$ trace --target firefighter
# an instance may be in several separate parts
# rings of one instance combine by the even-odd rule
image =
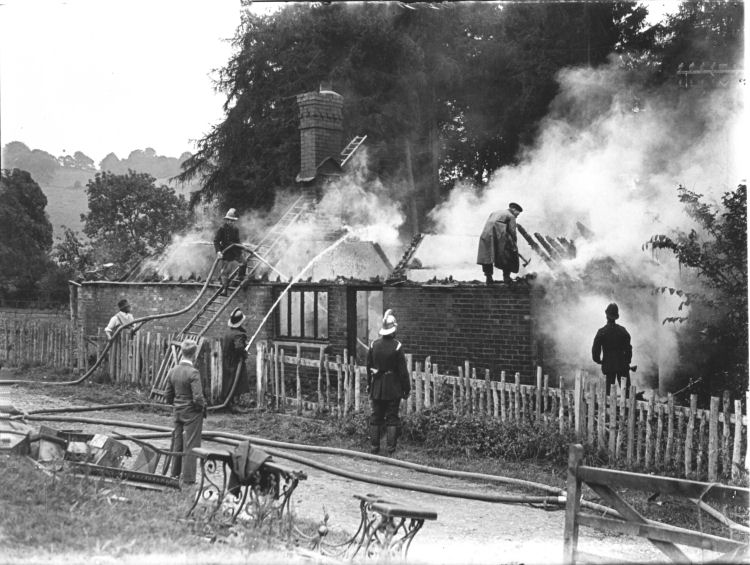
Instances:
[[[379,333],[381,337],[371,343],[367,356],[367,391],[371,401],[370,433],[371,453],[379,453],[381,429],[384,425],[386,429],[387,452],[391,456],[395,451],[400,428],[399,410],[401,398],[407,399],[411,389],[404,351],[402,345],[395,337],[397,322],[393,312],[389,309],[385,312]]]
[[[220,293],[226,296],[228,288],[229,277],[234,270],[241,265],[242,251],[240,247],[236,246],[228,248],[234,244],[240,244],[240,239],[239,230],[237,226],[238,216],[235,208],[230,208],[225,215],[223,224],[217,229],[214,239],[214,247],[221,262],[219,276],[221,287]],[[240,272],[241,277],[244,276],[244,272]]]
[[[247,318],[240,308],[235,308],[231,314],[227,322],[228,329],[221,338],[222,354],[222,391],[223,399],[227,404],[227,408],[232,410],[232,405],[241,395],[250,391],[247,370],[245,362],[248,355],[246,349],[248,337],[243,324]],[[231,398],[228,396],[230,392],[239,369],[238,382]]]
[[[609,395],[611,386],[616,380],[619,387],[624,377],[628,391],[630,387],[630,364],[632,356],[631,336],[625,328],[615,322],[619,317],[619,309],[617,304],[611,303],[605,308],[605,314],[607,321],[606,325],[599,329],[594,339],[592,350],[592,357],[594,362],[601,365],[602,372],[606,379],[606,394]]]
[[[503,283],[512,283],[510,273],[519,273],[519,259],[517,243],[517,237],[516,218],[523,210],[519,204],[511,202],[506,210],[495,211],[491,213],[486,222],[480,237],[477,255],[477,264],[481,264],[487,285],[493,284],[493,265],[503,271]]]

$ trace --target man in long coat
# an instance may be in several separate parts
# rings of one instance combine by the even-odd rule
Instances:
[[[394,338],[397,327],[396,319],[390,309],[385,312],[380,333],[381,337],[371,343],[367,356],[367,388],[371,401],[370,433],[371,453],[378,453],[380,446],[380,434],[382,426],[386,426],[387,450],[389,455],[395,451],[400,425],[399,411],[401,398],[406,399],[410,393],[410,381],[402,344]]]
[[[616,303],[610,303],[605,310],[607,324],[598,330],[592,346],[592,357],[594,362],[600,365],[606,380],[606,392],[609,396],[611,386],[615,381],[620,385],[621,379],[625,379],[627,390],[630,386],[630,364],[632,356],[631,336],[625,328],[615,322],[619,317],[619,309]]]
[[[222,397],[226,401],[231,390],[239,366],[239,373],[237,385],[226,407],[230,409],[234,401],[242,394],[249,392],[249,383],[245,361],[248,355],[245,348],[247,344],[247,333],[242,325],[246,319],[240,308],[235,308],[227,323],[228,329],[221,338],[222,354]]]
[[[506,210],[492,212],[486,222],[480,237],[477,256],[477,264],[481,264],[488,285],[493,284],[493,266],[503,271],[503,282],[511,283],[510,273],[519,273],[519,258],[518,254],[516,218],[522,211],[522,206],[512,202]]]

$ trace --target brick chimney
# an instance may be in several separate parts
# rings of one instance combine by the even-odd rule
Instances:
[[[301,94],[296,97],[299,109],[301,153],[300,171],[296,179],[299,183],[313,180],[316,176],[316,168],[328,157],[338,157],[342,149],[342,118],[343,96],[331,90],[329,85],[321,84],[319,91]]]

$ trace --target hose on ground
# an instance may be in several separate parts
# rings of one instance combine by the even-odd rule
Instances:
[[[179,310],[162,314],[155,314],[136,319],[132,321],[119,326],[107,342],[103,350],[93,365],[82,376],[77,379],[68,381],[52,381],[40,383],[39,381],[27,380],[0,380],[0,385],[37,384],[60,386],[76,385],[82,383],[90,377],[102,363],[111,347],[122,331],[137,324],[140,326],[148,322],[155,320],[178,316],[191,310],[200,300],[207,290],[219,260],[217,256],[199,293],[195,299],[187,306]]]
[[[273,456],[303,464],[319,470],[361,482],[383,486],[451,497],[498,503],[526,503],[565,504],[565,494],[559,489],[554,489],[561,493],[556,496],[510,495],[495,495],[437,487],[433,487],[415,483],[404,483],[345,470],[301,456],[282,451],[272,446],[279,446],[294,450],[302,444],[289,444],[235,433],[215,431],[204,431],[202,437],[208,440],[235,445],[242,441],[249,441],[258,445],[264,445],[267,452]],[[79,417],[31,415],[26,419],[40,421],[52,421],[84,423],[149,430],[171,435],[172,429],[166,426],[117,420]],[[405,462],[338,448],[325,448],[318,446],[301,446],[308,448],[318,448],[314,451],[326,453],[322,450],[331,450],[338,455],[367,456],[368,460],[375,457],[385,463],[401,465]],[[438,469],[416,464],[408,464],[427,469],[436,469],[446,477],[465,478],[473,474],[475,479],[481,476],[499,482],[507,482],[508,478],[495,476]],[[591,509],[619,516],[617,512],[604,506],[582,500],[581,505]],[[538,485],[548,490],[555,488],[544,485]]]

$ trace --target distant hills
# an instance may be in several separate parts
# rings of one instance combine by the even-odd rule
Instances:
[[[8,169],[17,168],[28,171],[40,186],[48,199],[47,211],[56,236],[61,234],[63,225],[77,231],[83,230],[79,214],[88,212],[88,202],[85,188],[88,181],[94,177],[96,173],[104,171],[124,175],[129,169],[150,174],[157,179],[157,184],[165,184],[173,187],[178,193],[189,197],[190,192],[198,190],[199,185],[193,184],[182,185],[169,180],[181,172],[181,163],[193,155],[186,151],[178,158],[159,155],[151,148],[134,150],[124,159],[119,159],[114,153],[110,153],[96,166],[94,160],[78,150],[74,154],[56,157],[45,151],[37,149],[31,149],[22,142],[14,141],[5,145],[3,149],[3,166]]]

